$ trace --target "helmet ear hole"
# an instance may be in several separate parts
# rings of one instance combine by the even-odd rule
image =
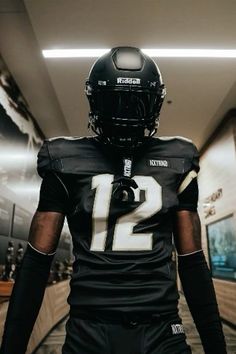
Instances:
[[[90,72],[89,77],[86,83],[86,94],[89,101],[90,109],[90,113],[89,120],[91,129],[105,142],[113,144],[122,147],[134,147],[143,143],[145,137],[149,137],[155,134],[159,123],[158,118],[165,94],[165,89],[160,72],[157,66],[151,58],[141,52],[138,48],[128,47],[116,47],[96,61]]]

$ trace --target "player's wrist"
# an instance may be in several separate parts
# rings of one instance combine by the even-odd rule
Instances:
[[[0,352],[2,354],[24,354],[26,351],[28,342],[35,322],[43,299],[45,288],[46,287],[52,261],[54,256],[52,255],[45,255],[28,245],[23,258],[19,272],[17,275],[10,301],[8,309]],[[16,338],[13,342],[12,338]]]
[[[184,292],[189,308],[200,336],[204,350],[206,354],[226,354],[226,346],[221,321],[212,280],[205,258],[203,251],[201,251],[182,257],[178,256],[178,269]]]

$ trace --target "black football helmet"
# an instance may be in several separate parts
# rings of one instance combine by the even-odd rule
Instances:
[[[141,145],[146,137],[149,137],[155,134],[159,123],[159,114],[166,92],[159,69],[153,60],[139,49],[134,47],[115,47],[97,60],[91,69],[88,80],[86,82],[86,94],[90,104],[89,125],[96,134],[106,143],[110,143],[118,147],[132,148]]]

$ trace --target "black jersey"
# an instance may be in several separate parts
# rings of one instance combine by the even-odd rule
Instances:
[[[123,171],[122,166],[122,156],[114,149],[108,145],[104,145],[94,138],[58,138],[45,141],[38,155],[38,173],[43,177],[52,171],[58,177],[67,199],[63,203],[73,241],[73,251],[75,258],[71,283],[71,290],[68,301],[72,308],[95,310],[149,312],[147,311],[163,313],[176,310],[178,295],[176,284],[175,266],[172,260],[172,218],[173,214],[179,207],[178,193],[182,192],[198,172],[198,152],[192,143],[182,138],[153,138],[133,154],[133,161],[131,174],[138,187],[134,191],[135,198],[133,202],[120,201],[113,198],[113,194],[116,179],[120,177]]]

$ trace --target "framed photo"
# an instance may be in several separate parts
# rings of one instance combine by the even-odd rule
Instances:
[[[4,236],[8,237],[10,232],[11,222],[13,206],[13,204],[11,201],[4,197],[0,195],[0,236]]]
[[[236,281],[236,235],[235,220],[233,215],[230,215],[213,223],[207,225],[207,232],[210,263],[213,278],[219,278],[223,279]]]
[[[30,227],[31,221],[33,215],[23,208],[17,205],[15,205],[14,216],[13,220],[13,224],[12,237],[18,239],[27,241],[29,234]]]

